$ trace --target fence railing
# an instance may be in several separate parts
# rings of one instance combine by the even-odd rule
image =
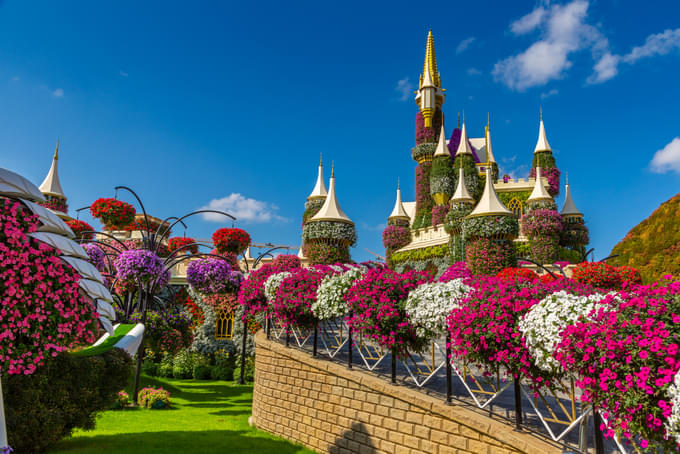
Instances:
[[[460,404],[473,406],[488,412],[489,416],[503,419],[515,425],[515,430],[528,431],[563,445],[566,452],[589,452],[589,446],[598,454],[615,452],[628,453],[619,440],[604,440],[599,421],[607,423],[592,407],[583,405],[573,379],[555,383],[536,392],[521,378],[515,380],[499,368],[491,373],[483,371],[466,361],[452,356],[448,340],[443,337],[432,342],[429,347],[420,352],[409,352],[401,359],[372,340],[352,332],[342,318],[320,322],[314,329],[304,329],[294,326],[286,328],[277,320],[267,319],[265,328],[268,339],[283,343],[287,346],[308,351],[311,355],[346,364],[348,368],[359,367],[389,379],[392,383],[414,387],[431,395],[440,396],[446,404],[452,404],[454,399]]]

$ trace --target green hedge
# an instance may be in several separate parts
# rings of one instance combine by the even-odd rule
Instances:
[[[112,349],[99,356],[78,357],[68,353],[62,353],[55,357],[47,360],[45,365],[32,375],[3,375],[2,381],[9,445],[18,453],[37,453],[45,451],[50,445],[71,434],[74,428],[93,429],[97,413],[112,407],[116,401],[118,392],[125,387],[132,371],[132,361],[129,355],[120,349]]]
[[[393,263],[397,264],[406,261],[420,261],[436,257],[445,257],[449,255],[450,251],[448,244],[443,244],[420,249],[405,251],[392,254],[391,259]]]

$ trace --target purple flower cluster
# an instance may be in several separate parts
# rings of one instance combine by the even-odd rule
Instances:
[[[451,155],[452,159],[455,159],[456,153],[459,146],[462,132],[459,128],[455,128],[452,133],[449,142],[447,146]],[[477,154],[477,150],[474,148],[470,142],[468,142],[472,151],[475,163],[479,163],[481,162]]]
[[[196,290],[204,294],[211,294],[233,292],[238,291],[241,282],[243,278],[242,274],[238,271],[234,271],[230,265],[225,261],[217,258],[208,258],[191,261],[187,269],[187,282]]]
[[[87,253],[93,266],[100,272],[104,271],[106,266],[106,256],[104,252],[100,247],[93,243],[88,243],[83,245],[83,247]]]
[[[126,283],[135,283],[139,280],[143,283],[150,283],[159,287],[165,285],[169,280],[169,273],[165,268],[162,261],[157,255],[150,251],[145,249],[124,250],[116,259],[114,264],[119,282]]]
[[[548,191],[551,196],[555,197],[559,195],[560,187],[560,177],[561,173],[558,168],[554,167],[549,168],[542,168],[541,173],[543,177],[547,178],[548,182]],[[530,172],[530,177],[535,179],[536,175],[536,169],[532,168]]]

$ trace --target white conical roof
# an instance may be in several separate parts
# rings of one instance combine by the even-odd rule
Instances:
[[[570,186],[567,178],[566,188],[566,192],[564,204],[560,214],[564,216],[582,216],[582,213],[578,210],[573,201],[570,190]]]
[[[321,160],[318,169],[318,175],[317,180],[315,186],[313,190],[307,199],[320,198],[325,198],[327,195],[327,190],[324,182],[323,173],[323,165]]]
[[[396,196],[396,201],[393,209],[388,219],[405,219],[410,220],[410,218],[406,212],[403,205],[401,195],[400,185],[398,182],[398,186]]]
[[[298,251],[297,256],[297,257],[301,259],[304,259],[305,257],[303,252],[303,248],[301,245]]]
[[[458,148],[456,152],[456,156],[466,154],[472,155],[472,151],[470,147],[469,141],[466,129],[465,121],[463,119],[463,124],[461,132],[460,142]]]
[[[489,163],[496,163],[495,158],[493,154],[490,133],[490,128],[488,125],[485,129],[486,147],[486,152],[487,156],[486,161]]]
[[[51,195],[65,198],[66,197],[60,184],[58,172],[58,150],[59,144],[57,144],[50,169],[46,177],[42,183],[39,188],[43,194]]]
[[[546,151],[552,151],[547,139],[541,111],[540,119],[539,134],[537,143],[535,149],[534,153]]]
[[[472,217],[492,215],[513,215],[513,213],[507,209],[499,199],[495,191],[492,181],[491,169],[487,167],[486,170],[486,178],[484,190],[480,200],[468,217]]]
[[[537,166],[536,171],[536,179],[533,191],[527,200],[528,201],[553,200],[552,197],[545,188],[543,184],[541,173],[541,168]]]
[[[338,203],[335,188],[335,183],[334,170],[332,170],[330,181],[328,194],[323,205],[317,214],[311,218],[311,221],[339,221],[354,224],[344,212],[343,212]]]
[[[442,156],[451,156],[446,142],[446,137],[444,127],[442,123],[439,140],[436,150],[433,157]]]
[[[466,187],[464,180],[464,171],[462,165],[459,169],[459,176],[457,186],[454,194],[450,202],[474,202],[474,199],[470,195]]]
[[[251,255],[250,246],[248,246],[245,251],[244,256],[245,259],[248,260],[252,259],[253,257]]]

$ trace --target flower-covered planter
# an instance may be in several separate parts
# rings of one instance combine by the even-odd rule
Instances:
[[[383,244],[385,248],[393,251],[401,248],[407,245],[411,242],[411,232],[407,227],[393,226],[387,226],[383,232],[382,236],[383,238]]]
[[[386,269],[370,270],[349,289],[344,297],[351,310],[351,314],[347,321],[348,326],[360,334],[373,340],[386,349],[391,350],[399,357],[404,358],[409,351],[421,351],[427,343],[424,339],[418,337],[415,328],[410,322],[404,308],[404,303],[410,291],[415,289],[419,285],[428,281],[427,274],[416,272],[410,272],[402,274]]]
[[[318,243],[304,243],[304,254],[312,265],[321,264],[346,263],[351,260],[348,247],[336,244]]]
[[[100,220],[104,227],[110,230],[122,230],[134,222],[136,212],[134,207],[127,203],[111,198],[101,198],[94,201],[90,207],[91,215]]]
[[[429,181],[430,193],[437,205],[446,205],[449,199],[453,194],[455,190],[455,183],[456,179],[454,173],[450,156],[438,156],[433,159],[432,167],[430,173]]]
[[[589,242],[589,232],[582,217],[579,217],[566,216],[562,218],[563,230],[560,239],[560,245],[577,250],[586,246]]]
[[[237,228],[222,228],[213,233],[212,239],[216,249],[220,254],[224,253],[241,254],[247,249],[251,241],[249,234],[244,230]]]
[[[356,243],[357,239],[356,231],[354,225],[346,222],[326,221],[313,221],[305,224],[302,237],[305,242],[322,242],[328,244],[339,244],[345,246],[352,246]]]
[[[185,254],[198,254],[198,245],[194,244],[196,241],[195,239],[187,237],[173,237],[168,239],[168,247],[171,253],[183,247],[182,251]]]
[[[277,320],[287,327],[292,325],[304,329],[311,329],[316,325],[317,320],[312,311],[312,305],[316,300],[316,295],[317,289],[324,276],[324,273],[309,269],[298,269],[291,272],[281,282],[272,305],[273,314]]]
[[[157,255],[150,251],[145,249],[134,249],[124,251],[115,259],[114,266],[116,270],[118,281],[121,285],[126,286],[150,285],[152,287],[160,288],[169,281],[169,273],[165,268],[162,261]]]
[[[360,279],[367,272],[368,268],[364,267],[355,267],[340,274],[327,274],[323,279],[317,289],[317,298],[312,304],[312,311],[318,320],[328,320],[344,316],[348,311],[348,306],[344,300],[344,296],[356,280]]]
[[[472,289],[463,283],[463,279],[453,279],[445,282],[428,283],[421,285],[409,293],[405,303],[405,309],[411,322],[416,328],[416,335],[429,341],[440,338],[447,330],[446,319],[453,309],[458,307]]]
[[[87,243],[83,245],[83,247],[87,253],[92,264],[98,271],[103,272],[106,268],[108,263],[107,259],[106,254],[97,244],[91,243]]]
[[[94,228],[86,222],[74,219],[66,221],[66,223],[71,229],[74,233],[77,240],[90,240],[94,238]]]
[[[543,152],[536,155],[545,155],[545,157],[535,157],[533,161],[542,160],[540,159],[547,161],[542,165],[538,165],[541,169],[541,173],[543,177],[547,178],[548,182],[548,193],[553,197],[558,196],[560,191],[560,176],[561,174],[559,170],[555,165],[554,157],[552,159],[552,153],[548,152]],[[530,178],[536,178],[536,165],[534,165],[530,172]]]
[[[517,236],[519,231],[519,227],[516,217],[509,215],[491,215],[487,216],[480,216],[464,219],[462,222],[462,227],[465,238],[469,239],[480,238],[491,238],[501,240],[510,240]]]
[[[49,209],[63,213],[68,213],[68,208],[67,201],[65,198],[53,196],[48,194],[44,194],[46,202],[39,202],[39,205]]]
[[[465,250],[467,266],[474,275],[494,275],[505,268],[515,266],[516,262],[513,245],[511,241],[503,240],[495,240],[487,238],[479,238],[468,243]]]
[[[237,292],[243,277],[239,271],[234,271],[230,265],[224,260],[210,257],[194,260],[190,262],[187,268],[187,283],[200,293],[207,294]]]

